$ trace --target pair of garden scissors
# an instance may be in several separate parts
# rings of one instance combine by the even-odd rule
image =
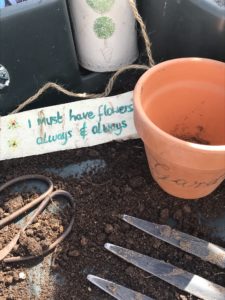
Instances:
[[[1,220],[0,221],[0,229],[5,226],[32,209],[37,206],[37,208],[30,218],[25,223],[19,231],[14,237],[4,248],[0,250],[0,262],[10,263],[15,262],[22,262],[33,259],[45,256],[51,251],[62,241],[63,241],[70,232],[74,223],[74,214],[72,215],[70,223],[66,229],[47,249],[43,251],[41,255],[37,256],[32,256],[20,257],[22,256],[14,257],[7,257],[17,243],[21,235],[25,230],[46,207],[49,204],[50,200],[58,196],[62,196],[68,200],[73,212],[74,206],[74,201],[72,195],[66,191],[62,190],[57,190],[53,192],[53,185],[52,181],[48,178],[44,176],[40,175],[25,175],[11,180],[4,184],[0,186],[0,193],[11,186],[23,181],[32,180],[39,180],[48,184],[48,190],[34,200]]]

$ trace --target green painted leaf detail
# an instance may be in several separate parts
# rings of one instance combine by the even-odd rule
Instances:
[[[115,31],[115,24],[111,18],[105,16],[97,18],[94,24],[94,31],[96,34],[98,38],[103,39],[107,39],[111,37]]]
[[[95,11],[100,14],[107,13],[105,12],[109,12],[113,5],[115,1],[116,0],[86,0],[87,4]]]

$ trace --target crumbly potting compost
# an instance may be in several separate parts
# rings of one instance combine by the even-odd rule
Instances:
[[[104,243],[108,242],[163,260],[183,269],[203,277],[225,287],[225,274],[224,270],[201,260],[178,249],[139,231],[119,219],[118,216],[124,213],[161,224],[168,224],[177,229],[225,247],[225,241],[215,236],[213,228],[209,224],[209,220],[223,217],[225,212],[225,187],[224,183],[212,194],[205,198],[194,201],[180,200],[164,193],[151,177],[142,143],[138,140],[120,143],[116,142],[99,146],[20,159],[0,162],[0,184],[18,176],[28,174],[41,174],[50,177],[55,185],[55,189],[65,189],[73,195],[76,203],[75,212],[75,222],[71,233],[64,242],[60,244],[51,256],[50,270],[47,270],[48,275],[45,279],[38,297],[31,296],[32,292],[31,284],[29,280],[29,272],[42,261],[37,261],[16,265],[2,264],[0,272],[0,299],[42,299],[108,300],[112,299],[88,282],[86,276],[90,273],[113,281],[132,289],[157,299],[166,299],[193,300],[197,299],[142,271],[130,265],[109,253],[104,248]],[[51,209],[46,209],[24,233],[12,255],[23,255],[38,253],[46,247],[64,230],[70,220],[70,209],[66,207],[57,214]],[[0,218],[37,195],[37,190],[15,194],[11,191],[1,196],[0,209]],[[102,167],[88,168],[81,175],[66,177],[65,171],[71,166],[70,170],[74,170],[85,161],[102,161]],[[0,230],[0,249],[16,234],[18,229],[17,225],[9,225]],[[49,267],[46,256],[44,260],[44,266]],[[51,203],[53,207],[58,204]]]

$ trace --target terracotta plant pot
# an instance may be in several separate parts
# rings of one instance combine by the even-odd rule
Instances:
[[[208,59],[196,58],[183,58],[167,61],[159,64],[148,71],[141,77],[136,86],[134,96],[134,115],[136,128],[145,145],[148,160],[152,176],[165,191],[174,196],[186,199],[196,199],[210,194],[225,178],[225,63]]]
[[[138,56],[136,22],[130,6],[129,1],[101,0],[70,0],[69,4],[77,50],[80,65],[86,69],[96,72],[104,72],[115,71],[124,66],[130,64],[136,60]]]

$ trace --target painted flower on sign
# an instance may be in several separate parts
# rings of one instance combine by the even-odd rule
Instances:
[[[8,129],[15,129],[19,127],[19,126],[18,122],[14,119],[11,119],[8,123]]]

